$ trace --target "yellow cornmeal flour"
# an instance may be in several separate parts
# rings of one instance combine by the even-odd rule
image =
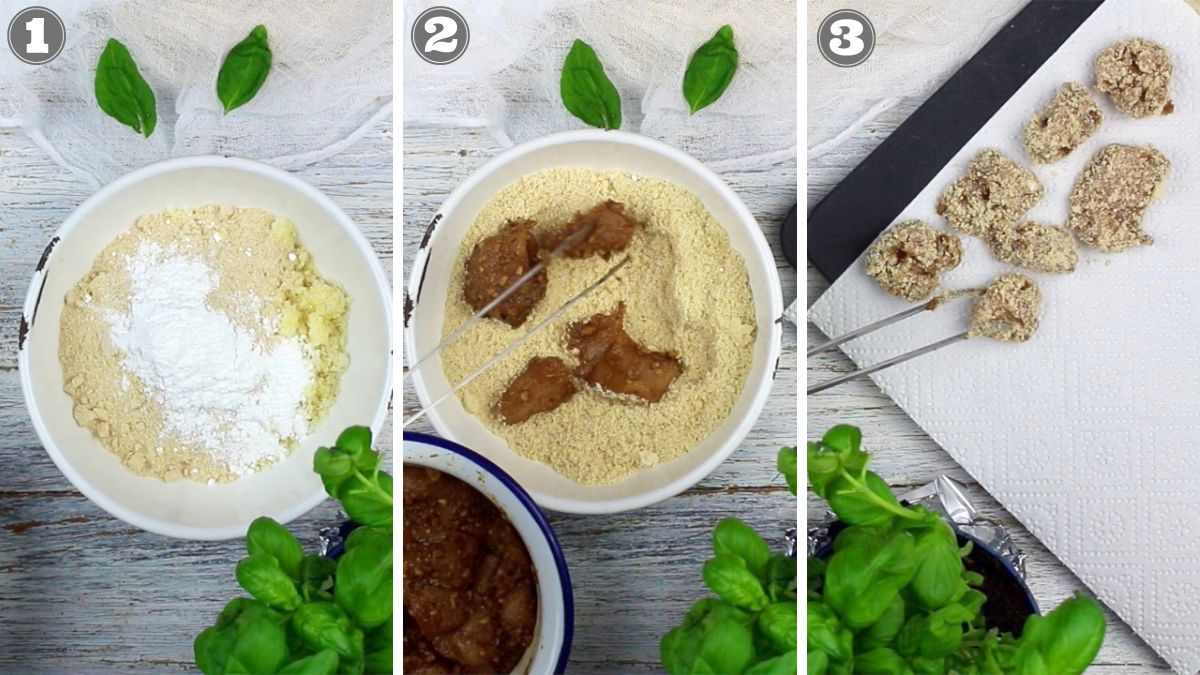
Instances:
[[[440,354],[444,372],[453,385],[603,275],[624,254],[632,259],[624,269],[494,367],[458,393],[465,408],[522,455],[549,465],[565,476],[583,484],[615,483],[639,471],[683,456],[727,418],[742,389],[751,364],[756,331],[754,305],[744,260],[730,246],[727,234],[694,194],[670,182],[618,172],[566,167],[527,175],[499,192],[484,206],[461,243],[450,283],[443,334],[449,333],[474,313],[463,297],[464,263],[478,241],[498,231],[510,219],[533,218],[537,234],[563,225],[574,215],[610,198],[625,205],[625,213],[642,224],[626,251],[610,258],[556,259],[549,263],[547,293],[521,327],[514,329],[497,320],[483,320]],[[586,387],[557,409],[512,426],[502,424],[490,409],[508,384],[534,356],[557,356],[573,368],[579,361],[565,347],[565,332],[569,323],[614,309],[620,301],[626,303],[626,331],[648,350],[674,352],[682,362],[683,372],[659,403],[630,402]]]
[[[60,359],[64,374],[64,390],[73,398],[75,419],[135,473],[167,480],[228,481],[238,478],[206,448],[189,446],[165,432],[162,411],[139,379],[123,367],[124,356],[112,341],[111,316],[129,312],[131,288],[128,262],[141,246],[151,245],[205,262],[220,279],[206,300],[210,308],[227,316],[231,323],[252,333],[263,344],[294,337],[301,341],[312,374],[301,412],[311,425],[323,418],[336,397],[341,376],[347,367],[346,320],[350,301],[343,290],[320,276],[307,249],[298,241],[293,223],[263,210],[213,205],[187,210],[172,210],[140,217],[131,229],[117,237],[97,257],[90,271],[68,292],[60,324]],[[287,448],[300,439],[280,439]]]

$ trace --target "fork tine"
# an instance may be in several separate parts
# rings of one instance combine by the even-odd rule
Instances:
[[[843,343],[858,337],[875,331],[879,329],[931,309],[930,303],[924,303],[893,315],[840,335],[809,349],[805,355],[808,356],[827,351]]]
[[[853,379],[868,375],[877,372],[919,356],[969,338],[969,332],[965,331],[958,334],[921,347],[878,363],[832,379],[808,388],[805,395],[811,395],[828,389]]]

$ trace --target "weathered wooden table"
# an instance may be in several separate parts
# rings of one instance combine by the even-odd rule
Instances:
[[[856,380],[807,398],[808,437],[815,438],[836,423],[851,423],[863,428],[865,445],[873,452],[873,468],[898,491],[927,483],[942,473],[964,483],[983,514],[1011,528],[1019,545],[1028,554],[1027,567],[1029,585],[1042,608],[1051,608],[1085,586],[997,502],[986,493],[960,466],[868,379]],[[809,210],[878,144],[923,102],[907,99],[867,125],[833,152],[808,160],[807,202]],[[1165,662],[1150,650],[1120,619],[1106,610],[1110,625],[1105,644],[1090,673],[1125,673],[1170,672]],[[807,379],[809,386],[856,369],[841,352],[833,350],[807,360]],[[810,264],[807,273],[807,301],[810,306],[830,284]],[[822,501],[809,496],[808,515],[810,522],[825,516]],[[826,339],[818,330],[810,325],[807,330],[809,344]]]
[[[27,416],[19,384],[16,359],[19,313],[33,269],[47,241],[68,214],[93,192],[56,166],[22,134],[0,130],[0,467],[0,644],[0,674],[93,675],[193,671],[192,640],[238,592],[233,567],[245,554],[244,541],[189,542],[146,533],[108,515],[72,487],[43,450]],[[393,254],[392,131],[390,121],[373,130],[342,153],[296,173],[328,194],[363,230],[389,271]],[[329,500],[290,526],[309,550],[316,546],[318,529],[335,522],[336,506]],[[390,451],[392,434],[387,426],[376,446]]]
[[[664,633],[679,622],[689,606],[705,594],[700,577],[701,564],[711,555],[711,529],[724,515],[742,518],[768,537],[772,546],[781,546],[785,529],[795,525],[796,502],[775,470],[775,456],[780,446],[796,444],[796,329],[789,325],[784,333],[782,361],[769,404],[741,448],[704,481],[684,493],[655,506],[623,514],[594,516],[548,514],[569,562],[577,613],[569,673],[617,673],[660,672],[658,642]],[[404,137],[404,261],[410,261],[430,219],[447,195],[474,170],[502,150],[483,129],[407,128]],[[795,272],[782,257],[777,235],[781,221],[795,202],[796,162],[791,160],[720,175],[743,198],[758,220],[774,250],[786,304],[796,298]],[[410,387],[403,398],[405,417],[419,408]],[[432,431],[423,420],[413,425],[413,431]]]

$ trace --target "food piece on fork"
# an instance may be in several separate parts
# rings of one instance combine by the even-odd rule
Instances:
[[[522,275],[539,262],[540,256],[539,243],[532,233],[533,220],[514,220],[509,222],[498,232],[477,243],[465,264],[464,299],[477,312],[497,297]],[[500,320],[513,327],[522,325],[546,293],[547,277],[544,268],[526,282],[511,295],[487,313],[488,317]]]
[[[577,213],[569,223],[545,235],[542,241],[542,247],[547,250],[554,250],[564,241],[573,235],[590,227],[593,230],[581,239],[568,246],[564,253],[567,257],[580,259],[597,254],[607,260],[613,253],[623,251],[628,245],[639,224],[625,214],[624,205],[612,200],[608,200],[585,212]]]
[[[1038,329],[1041,300],[1041,294],[1036,284],[1026,276],[1015,273],[1008,273],[999,276],[991,282],[975,305],[971,318],[968,333],[968,337],[987,337],[1001,341],[1022,343],[1030,339]]]

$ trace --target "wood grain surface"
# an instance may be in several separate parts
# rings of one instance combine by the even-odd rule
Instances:
[[[26,413],[16,367],[16,334],[27,285],[46,243],[66,216],[92,193],[51,161],[22,134],[0,130],[0,649],[0,673],[72,675],[147,674],[193,671],[192,641],[230,599],[239,594],[233,569],[245,552],[243,539],[220,542],[189,542],[146,533],[108,515],[72,487],[43,450]],[[325,192],[361,227],[390,274],[392,258],[392,133],[390,121],[373,130],[341,154],[295,173]],[[336,506],[329,500],[290,525],[307,549],[315,549],[319,529],[337,522]],[[376,444],[390,455],[392,431],[387,425]]]
[[[697,486],[658,505],[624,514],[592,516],[548,514],[569,562],[576,602],[575,636],[568,673],[626,673],[661,672],[657,646],[662,635],[680,621],[687,608],[704,594],[699,570],[711,553],[711,529],[724,516],[741,517],[765,535],[773,547],[781,547],[785,530],[796,525],[796,502],[773,467],[779,446],[796,444],[796,328],[789,324],[784,332],[782,359],[769,403],[740,449]],[[429,221],[448,193],[483,163],[503,150],[483,129],[407,127],[404,133],[404,262],[410,261]],[[764,230],[776,258],[786,305],[796,298],[796,274],[783,258],[776,233],[783,218],[796,201],[796,166],[794,158],[737,172],[721,172],[721,177],[742,197]],[[419,406],[411,388],[404,389],[404,416],[417,412]],[[413,425],[412,431],[433,431],[423,419]]]

